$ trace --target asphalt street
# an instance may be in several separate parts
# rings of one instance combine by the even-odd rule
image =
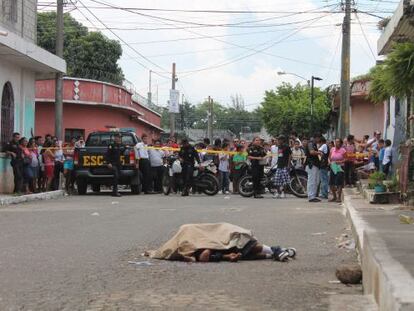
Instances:
[[[331,203],[311,204],[306,201],[292,197],[284,199],[274,200],[269,197],[262,200],[248,199],[233,195],[209,197],[202,195],[183,198],[179,196],[147,195],[136,196],[128,195],[115,199],[105,194],[93,195],[72,196],[50,201],[41,201],[0,208],[0,310],[348,310],[348,306],[362,295],[361,285],[347,286],[336,282],[335,269],[339,264],[357,262],[355,251],[337,248],[338,239],[343,233],[351,235],[340,205]],[[269,245],[293,246],[298,249],[298,258],[287,263],[276,262],[271,260],[230,263],[189,264],[185,263],[149,260],[140,255],[146,250],[156,248],[173,235],[182,223],[229,222],[253,230],[258,240]],[[139,265],[127,263],[129,261],[145,262]]]

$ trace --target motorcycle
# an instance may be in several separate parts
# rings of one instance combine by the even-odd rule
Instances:
[[[307,198],[307,185],[308,177],[306,171],[303,169],[294,168],[292,167],[290,171],[290,181],[285,190],[286,193],[290,193],[297,197],[302,198]],[[252,176],[249,169],[247,172],[239,181],[239,193],[244,197],[250,197],[254,195]],[[261,184],[264,189],[268,188],[269,192],[274,193],[274,183],[273,181],[277,166],[276,164],[274,167],[265,168],[264,176],[261,181]]]
[[[217,172],[217,168],[212,160],[208,160],[196,165],[194,170],[192,188],[207,195],[212,196],[217,194],[219,190],[219,181],[215,176]],[[172,192],[170,191],[177,192],[182,191],[183,182],[181,173],[182,171],[181,164],[177,156],[172,155],[167,158],[165,169],[162,181],[163,194],[168,195]]]

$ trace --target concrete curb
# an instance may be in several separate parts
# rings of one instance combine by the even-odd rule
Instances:
[[[56,199],[56,198],[64,196],[65,192],[64,190],[55,190],[57,191],[52,191],[48,192],[32,194],[19,196],[13,196],[0,198],[0,206],[8,205],[13,204],[17,204],[21,203],[34,201],[39,200],[45,200]]]
[[[376,233],[375,229],[369,226],[362,218],[352,204],[352,196],[355,196],[351,189],[344,192],[344,201],[345,215],[350,222],[357,244],[362,265],[364,294],[373,295],[380,311],[384,311],[399,310],[403,311],[414,310],[414,295],[412,291],[414,287],[414,280],[410,273],[396,260],[390,254],[385,244],[382,240]]]

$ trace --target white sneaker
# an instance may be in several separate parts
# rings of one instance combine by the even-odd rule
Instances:
[[[277,192],[276,191],[273,195],[274,200],[275,199],[279,199],[280,198],[280,194]]]
[[[280,196],[280,198],[286,198],[286,196],[284,192],[282,192]]]

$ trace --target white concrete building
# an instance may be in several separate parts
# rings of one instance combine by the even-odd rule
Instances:
[[[13,132],[18,132],[29,138],[34,129],[35,81],[38,76],[45,76],[60,72],[66,72],[66,64],[64,60],[50,53],[36,45],[37,29],[37,0],[0,0],[0,82],[1,102],[0,129],[0,143],[3,149],[4,144],[10,140]],[[11,167],[5,154],[0,152],[0,193],[10,192],[13,187],[13,179]]]
[[[378,51],[379,55],[387,55],[392,49],[393,44],[400,42],[414,42],[414,0],[401,0],[396,10],[385,28],[378,41]],[[407,119],[409,112],[407,109],[407,98],[396,98],[392,97],[385,105],[384,132],[384,138],[392,140],[395,148],[393,149],[397,150],[400,144],[406,141],[407,133]],[[395,154],[395,159],[397,159],[399,155]]]

